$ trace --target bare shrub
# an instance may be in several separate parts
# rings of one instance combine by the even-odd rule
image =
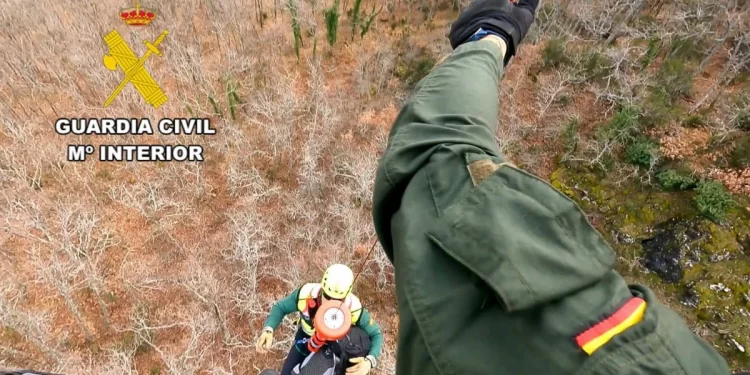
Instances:
[[[227,170],[228,184],[229,191],[232,196],[249,195],[254,199],[259,199],[273,194],[278,191],[278,188],[272,188],[270,184],[254,166],[250,165],[246,166],[242,163],[236,164],[232,162]]]
[[[296,76],[275,72],[273,80],[275,85],[266,88],[255,95],[248,109],[262,120],[251,119],[251,121],[260,127],[265,134],[269,142],[272,154],[276,156],[291,149],[293,136],[298,114],[302,101],[298,94],[295,86]]]
[[[495,139],[499,146],[500,152],[509,157],[513,157],[517,150],[517,147],[525,135],[535,130],[536,126],[525,121],[521,115],[521,108],[513,93],[518,91],[520,80],[513,86],[509,85],[502,85],[500,89],[499,100],[500,109],[499,112],[498,125],[496,129]]]
[[[350,150],[335,156],[334,163],[335,176],[345,178],[344,183],[347,187],[340,190],[347,197],[360,206],[369,206],[372,202],[372,190],[374,183],[378,160],[368,152]]]
[[[53,328],[51,324],[51,316],[47,313],[40,311],[28,312],[23,310],[19,305],[23,296],[19,293],[10,289],[10,285],[0,285],[0,324],[16,332],[46,355],[48,360],[59,365],[64,357],[58,343],[65,337],[55,337]],[[13,357],[20,353],[7,347],[7,353]],[[18,357],[19,360],[24,357]]]
[[[224,251],[225,258],[237,264],[237,270],[233,275],[238,287],[233,297],[235,303],[242,312],[259,315],[266,314],[259,296],[258,283],[260,278],[259,265],[262,258],[266,256],[265,250],[273,234],[270,229],[255,212],[248,210],[243,212],[230,215],[232,244],[231,248]]]
[[[543,86],[541,88],[537,93],[537,101],[536,103],[538,116],[537,121],[544,118],[548,111],[559,98],[565,94],[566,90],[573,79],[571,75],[557,69],[552,75],[550,79],[544,80]]]
[[[101,226],[100,220],[95,214],[86,211],[79,205],[58,202],[48,214],[40,204],[27,204],[17,201],[9,208],[5,223],[10,233],[31,241],[27,255],[36,268],[35,281],[42,282],[55,288],[62,298],[66,306],[88,339],[93,339],[92,334],[74,297],[75,293],[83,288],[89,289],[97,302],[106,325],[110,327],[109,310],[103,297],[108,293],[103,276],[101,263],[107,250],[116,244],[112,232]],[[26,231],[33,228],[39,235],[29,236]]]
[[[127,185],[123,184],[110,188],[107,195],[114,201],[134,210],[146,218],[150,220],[172,216],[181,216],[188,212],[184,204],[177,199],[164,185],[164,180],[149,180],[133,185]]]
[[[206,363],[206,358],[213,344],[206,339],[217,331],[217,325],[208,313],[193,314],[185,321],[157,326],[151,326],[146,315],[138,314],[134,318],[133,327],[128,330],[133,332],[139,341],[155,350],[159,355],[171,375],[192,375],[198,373]],[[170,348],[159,345],[155,338],[157,332],[176,329],[188,332],[188,337],[176,348]]]
[[[230,335],[226,325],[226,319],[224,315],[225,310],[220,305],[220,301],[224,295],[224,290],[218,279],[214,276],[214,272],[198,257],[190,257],[188,265],[188,274],[177,282],[187,290],[205,307],[207,311],[213,314],[221,329],[225,342],[228,342]]]
[[[385,88],[392,76],[392,70],[394,69],[396,58],[394,51],[388,42],[383,44],[378,44],[378,47],[372,52],[358,56],[357,61],[357,68],[354,73],[354,78],[357,85],[357,89],[360,95],[372,96]]]
[[[301,163],[298,174],[298,182],[305,198],[319,201],[323,196],[326,179],[325,166],[320,166],[319,161],[332,142],[334,129],[339,121],[337,102],[339,98],[329,96],[325,81],[324,72],[319,60],[311,60],[308,65],[310,72],[310,77],[307,81],[307,102],[308,122],[302,132],[303,142],[301,157]]]

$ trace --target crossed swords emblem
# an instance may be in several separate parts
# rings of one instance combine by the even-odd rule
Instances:
[[[157,108],[164,103],[167,99],[163,92],[150,75],[146,69],[144,64],[152,53],[162,57],[161,51],[157,47],[167,36],[169,30],[164,30],[158,38],[152,43],[144,39],[147,50],[141,58],[129,66],[123,62],[135,60],[135,55],[122,38],[117,31],[113,31],[106,35],[104,38],[110,48],[110,54],[105,54],[103,58],[103,63],[108,70],[117,70],[118,66],[122,69],[125,75],[118,87],[113,91],[104,103],[105,108],[109,106],[128,83],[133,83],[136,88],[144,99],[150,104]],[[138,77],[140,79],[133,79],[140,73],[146,73]]]

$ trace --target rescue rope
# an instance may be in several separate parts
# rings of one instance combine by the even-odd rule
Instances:
[[[347,298],[351,292],[358,278],[363,271],[369,258],[370,257],[378,242],[378,240],[376,239],[368,252],[361,265],[357,273],[354,278],[350,287],[346,294]],[[341,308],[346,300],[346,296],[345,298],[343,298],[340,305],[339,304],[339,309]]]

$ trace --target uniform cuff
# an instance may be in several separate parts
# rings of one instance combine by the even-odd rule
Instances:
[[[495,35],[489,34],[476,42],[490,42],[496,46],[500,49],[498,61],[504,61],[505,56],[507,52],[507,45],[505,41],[500,37]]]
[[[371,368],[376,368],[377,364],[377,361],[373,355],[368,355],[365,357],[371,364]]]

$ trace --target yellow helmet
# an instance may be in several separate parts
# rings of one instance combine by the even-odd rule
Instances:
[[[326,297],[330,299],[344,299],[351,290],[354,280],[354,275],[350,268],[342,264],[332,264],[324,273],[321,283],[321,287]]]

